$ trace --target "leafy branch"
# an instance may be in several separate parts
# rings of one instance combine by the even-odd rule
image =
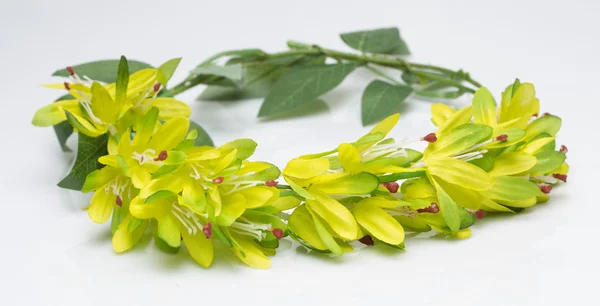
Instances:
[[[363,31],[341,34],[341,38],[347,45],[362,53],[343,52],[294,41],[287,41],[288,51],[268,53],[259,49],[230,50],[219,53],[207,59],[194,70],[187,79],[169,90],[174,96],[200,84],[210,85],[199,98],[205,100],[237,100],[264,97],[265,100],[258,114],[259,117],[273,116],[292,111],[315,101],[322,95],[336,87],[357,67],[363,67],[371,71],[383,80],[374,80],[365,90],[362,100],[362,120],[365,125],[378,121],[395,112],[398,106],[412,94],[428,98],[453,99],[465,93],[472,93],[482,85],[472,78],[469,73],[437,66],[410,62],[401,57],[410,53],[397,28],[387,28],[375,30]],[[401,73],[396,76],[387,74],[380,68],[391,69]],[[225,65],[221,66],[216,63],[227,58]],[[382,90],[393,94],[381,94]]]

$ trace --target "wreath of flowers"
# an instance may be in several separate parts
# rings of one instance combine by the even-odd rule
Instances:
[[[114,82],[95,81],[79,75],[77,69],[67,67],[69,81],[46,86],[67,91],[69,95],[38,110],[31,122],[36,126],[70,127],[79,134],[78,158],[72,171],[59,186],[93,193],[87,211],[92,222],[104,223],[110,220],[113,247],[116,252],[124,252],[134,247],[146,233],[151,232],[158,247],[167,252],[177,252],[182,244],[196,262],[206,268],[213,262],[215,244],[220,243],[228,247],[241,261],[254,268],[268,268],[281,239],[289,237],[312,251],[340,256],[353,250],[353,244],[380,244],[399,249],[405,249],[405,232],[435,232],[448,237],[465,238],[471,235],[469,227],[488,213],[513,213],[548,200],[553,186],[567,180],[566,146],[556,149],[555,137],[561,126],[561,118],[547,113],[540,115],[540,107],[533,84],[516,81],[502,93],[499,108],[490,92],[483,86],[475,90],[471,105],[458,110],[441,103],[431,105],[432,121],[435,126],[431,133],[411,140],[396,140],[387,136],[399,119],[399,114],[391,114],[353,143],[342,143],[325,152],[299,156],[289,161],[283,170],[268,162],[249,160],[258,144],[250,139],[237,139],[217,147],[212,145],[202,129],[188,119],[191,111],[187,104],[176,99],[164,88],[180,60],[171,60],[157,68],[144,68],[130,74],[132,63],[121,57]],[[409,147],[416,142],[427,142],[427,147],[422,152]],[[81,155],[94,157],[89,162],[80,161]]]

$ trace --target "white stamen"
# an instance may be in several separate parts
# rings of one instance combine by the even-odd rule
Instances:
[[[138,161],[141,166],[145,163],[150,163],[155,164],[162,165],[162,161],[154,161],[154,155],[156,155],[156,151],[153,149],[147,149],[141,153],[135,152],[132,153],[132,158]]]

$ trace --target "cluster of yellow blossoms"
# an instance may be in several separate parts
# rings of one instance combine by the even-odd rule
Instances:
[[[272,163],[247,161],[258,145],[250,139],[236,139],[219,147],[193,145],[199,131],[190,128],[190,109],[186,104],[173,98],[158,97],[158,93],[172,73],[162,67],[145,69],[130,75],[121,73],[115,84],[105,84],[81,78],[70,68],[72,82],[49,86],[67,89],[73,98],[48,105],[34,114],[33,125],[50,126],[67,120],[77,132],[93,137],[109,134],[108,155],[98,158],[103,167],[88,174],[81,192],[94,192],[87,212],[94,222],[103,223],[111,219],[114,251],[128,251],[146,234],[152,235],[158,247],[166,252],[177,252],[182,242],[193,259],[206,268],[213,262],[215,242],[228,246],[244,263],[257,268],[268,268],[281,238],[288,236],[314,251],[339,255],[352,250],[355,241],[370,245],[379,243],[403,249],[405,232],[427,232],[433,230],[451,237],[465,238],[470,235],[469,227],[487,212],[511,212],[547,201],[552,186],[567,177],[566,146],[556,150],[555,137],[561,125],[560,118],[547,114],[539,116],[539,103],[532,84],[515,82],[503,92],[500,109],[487,89],[482,87],[474,95],[472,105],[456,110],[444,104],[432,105],[432,121],[437,127],[436,131],[413,141],[398,141],[386,137],[398,121],[398,114],[388,117],[354,143],[344,143],[327,152],[300,156],[290,161],[282,172]],[[429,142],[423,153],[407,147],[414,141]],[[282,176],[287,185],[275,181]]]

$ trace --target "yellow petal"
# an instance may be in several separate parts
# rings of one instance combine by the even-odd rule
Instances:
[[[462,108],[450,116],[442,125],[438,127],[436,134],[442,134],[452,129],[453,128],[463,124],[469,122],[469,121],[473,115],[473,109],[471,105],[466,107]]]
[[[311,185],[316,189],[328,194],[367,194],[375,190],[379,185],[379,179],[373,174],[362,172],[362,173],[346,175],[341,176],[335,179],[324,182],[315,182]]]
[[[214,256],[214,252],[213,245],[211,240],[206,238],[202,231],[199,231],[194,234],[190,234],[186,231],[182,231],[181,234],[183,238],[184,243],[188,251],[191,256],[197,263],[206,268],[210,267],[213,261]]]
[[[138,196],[131,200],[129,209],[131,214],[137,218],[142,219],[146,219],[155,218],[163,215],[169,212],[172,208],[172,203],[175,198],[164,198],[153,201],[146,203],[144,199]]]
[[[104,165],[111,166],[109,167],[115,168],[119,168],[119,166],[116,158],[116,154],[114,155],[107,155],[103,156],[98,159],[98,162]]]
[[[283,211],[291,209],[297,207],[301,202],[301,200],[294,196],[286,196],[282,197],[279,197],[272,205],[279,211]]]
[[[149,220],[145,220],[132,232],[128,230],[130,222],[135,218],[129,214],[118,227],[113,236],[112,241],[112,245],[114,250],[119,253],[127,251],[140,241],[143,236],[149,225]]]
[[[317,232],[312,219],[305,205],[301,205],[293,211],[289,218],[288,222],[288,226],[289,230],[293,232],[303,240],[312,246],[320,250],[327,250],[328,248],[324,243]]]
[[[233,234],[232,233],[231,237],[234,242],[234,246],[232,249],[236,256],[245,263],[250,266],[256,268],[262,269],[266,269],[270,268],[271,264],[270,260],[264,255],[260,249],[254,242],[246,240],[244,237]]]
[[[361,202],[355,204],[353,211],[352,211],[357,221],[361,226],[378,239],[392,245],[398,245],[404,241],[404,229],[394,218],[377,206],[370,203],[361,201]]]
[[[528,154],[534,154],[538,153],[538,149],[539,150],[549,143],[550,143],[555,140],[555,137],[544,137],[537,139],[528,143],[519,150],[521,151]]]
[[[66,111],[66,115],[67,119],[74,129],[88,136],[93,137],[97,137],[107,132],[107,125],[100,124],[97,126],[93,124],[89,121],[78,114],[77,113],[73,113]]]
[[[388,134],[393,128],[397,123],[400,117],[400,113],[396,113],[394,114],[389,116],[383,120],[373,127],[369,133],[369,134],[382,133],[384,136]]]
[[[496,157],[492,170],[488,173],[492,176],[499,176],[512,175],[521,173],[525,172],[529,170],[536,165],[537,161],[536,157],[522,152],[509,152]]]
[[[244,213],[246,206],[246,202],[245,198],[241,195],[237,194],[227,196],[223,197],[222,207],[220,212],[217,216],[217,224],[224,226],[228,226],[232,224],[238,218]]]
[[[103,167],[102,169],[98,169],[87,175],[86,179],[81,191],[85,193],[98,189],[100,189],[112,180],[116,178],[120,173],[119,169],[112,167]]]
[[[528,121],[535,112],[536,105],[535,90],[533,85],[529,83],[523,83],[518,88],[516,92],[512,97],[508,106],[504,108],[500,116],[500,122],[504,122],[518,118],[520,118],[511,126],[523,129],[527,126]]]
[[[297,159],[297,158],[290,161],[286,166],[283,172],[286,176],[289,176],[301,179],[305,179],[313,177],[325,172],[329,169],[329,161],[327,158],[305,159]]]
[[[236,154],[237,156],[237,151],[238,150],[234,149],[220,160],[217,164],[213,170],[213,172],[217,174],[219,173],[230,165],[237,159]]]
[[[436,103],[431,106],[431,108],[432,120],[435,125],[439,127],[440,126],[457,111],[455,109],[445,104],[441,103]]]
[[[140,191],[140,197],[145,198],[159,191],[163,190],[167,190],[177,194],[183,189],[184,180],[178,175],[166,175],[151,181]]]
[[[213,187],[213,188],[208,190],[207,197],[207,203],[213,207],[215,211],[215,215],[218,216],[220,215],[222,208],[222,199],[218,188],[217,187]],[[234,200],[240,199],[238,198],[234,198]],[[242,198],[245,202],[245,198],[242,197]]]
[[[495,212],[505,212],[514,213],[514,211],[504,206],[499,204],[488,198],[484,197],[482,198],[481,209],[482,209],[486,211]]]
[[[111,214],[113,208],[116,204],[116,196],[110,192],[105,192],[104,188],[100,188],[95,192],[90,201],[90,206],[88,210],[88,214],[91,220],[96,223],[103,223],[107,221]]]
[[[310,214],[314,224],[317,233],[319,237],[331,252],[339,256],[343,254],[343,250],[339,244],[337,243],[335,239],[325,226],[319,216],[311,210],[309,206],[307,206],[307,210]]]
[[[463,188],[453,184],[448,183],[444,181],[437,181],[438,183],[444,190],[452,199],[457,204],[463,207],[473,210],[477,210],[481,207],[482,197],[479,193],[469,189]]]
[[[510,207],[525,208],[530,207],[536,204],[537,203],[537,199],[536,197],[532,197],[530,198],[525,200],[509,201],[501,200],[497,200],[498,203],[509,206]]]
[[[279,196],[279,190],[273,187],[261,186],[247,188],[234,193],[239,194],[243,196],[246,200],[246,208],[256,208],[272,204]]]
[[[353,240],[361,237],[356,237],[358,230],[358,226],[354,217],[347,208],[337,201],[333,199],[326,194],[318,190],[312,188],[308,190],[315,196],[316,200],[306,200],[308,207],[327,222],[334,232],[342,238],[348,240]]]
[[[496,104],[494,100],[493,96],[488,89],[484,87],[480,87],[475,93],[473,97],[473,109],[474,117],[473,122],[475,123],[484,124],[494,128],[497,125],[496,112]]]
[[[159,108],[159,120],[167,120],[172,118],[181,116],[184,117],[189,117],[191,114],[191,110],[188,104],[173,98],[154,98],[150,105]]]
[[[79,108],[79,104],[78,100],[63,100],[45,106],[39,109],[35,114],[32,120],[32,125],[40,127],[46,127],[55,125],[66,120],[67,119],[63,109],[65,109],[71,112],[80,114]]]
[[[492,185],[492,180],[491,176],[480,168],[467,162],[451,158],[431,161],[428,165],[428,169],[431,174],[449,183],[464,187],[465,188],[476,190],[488,190]]]
[[[131,98],[131,97],[139,94],[145,91],[156,83],[157,76],[158,74],[158,70],[154,68],[147,68],[138,71],[130,75],[127,90],[127,96]]]
[[[152,148],[157,150],[157,152],[163,150],[170,150],[174,148],[183,140],[187,133],[189,128],[189,119],[185,117],[178,117],[171,119],[161,126],[148,143],[148,147]]]
[[[338,148],[338,157],[340,162],[344,168],[344,170],[350,173],[357,173],[361,171],[361,158],[360,154],[356,148],[352,144],[343,143]]]
[[[106,123],[112,123],[116,122],[120,114],[120,110],[117,104],[108,92],[102,85],[97,82],[93,82],[91,89],[92,96],[91,99],[91,108],[95,116],[96,116],[101,120]]]

